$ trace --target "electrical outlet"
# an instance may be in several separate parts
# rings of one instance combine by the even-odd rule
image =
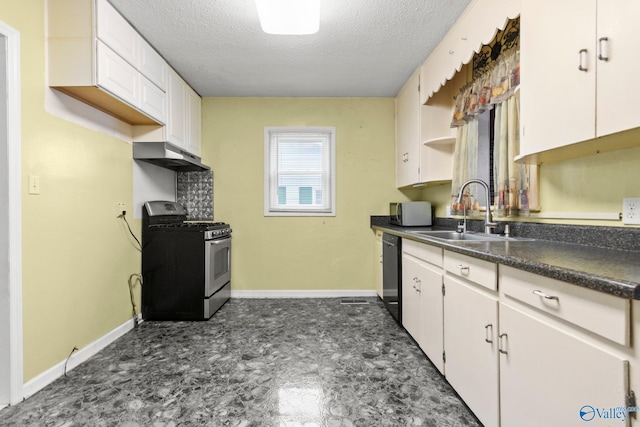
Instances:
[[[126,204],[123,202],[117,202],[115,206],[115,213],[117,218],[123,216],[123,212],[126,212]]]
[[[630,225],[640,225],[640,198],[623,198],[623,223]]]

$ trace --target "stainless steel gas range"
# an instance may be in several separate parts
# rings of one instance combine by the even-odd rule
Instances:
[[[231,282],[231,229],[228,224],[220,222],[186,222],[187,211],[180,203],[166,201],[153,201],[145,203],[143,210],[142,235],[142,315],[144,320],[207,320],[229,299]]]

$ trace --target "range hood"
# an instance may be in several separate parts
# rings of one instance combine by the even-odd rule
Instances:
[[[201,163],[201,158],[190,153],[176,146],[166,142],[133,142],[133,159],[147,162],[162,167],[176,171],[182,172],[195,171],[204,171],[209,170],[211,168]]]

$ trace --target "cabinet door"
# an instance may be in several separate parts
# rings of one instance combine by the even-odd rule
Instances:
[[[403,255],[402,262],[403,287],[402,292],[402,323],[405,328],[441,373],[444,369],[442,357],[443,345],[443,331],[442,292],[442,273],[427,263],[407,255]]]
[[[521,129],[522,134],[520,154],[525,155],[595,138],[596,58],[595,54],[596,26],[596,0],[538,0],[522,2],[521,29]],[[580,61],[587,71],[579,70]]]
[[[449,276],[445,276],[444,317],[444,348],[446,357],[445,376],[449,382],[482,423],[487,427],[499,425],[499,388],[497,338],[498,303],[497,298]]]
[[[140,76],[139,72],[112,50],[102,43],[98,41],[97,46],[97,85],[102,88],[133,106],[138,107],[140,84]]]
[[[418,295],[416,291],[417,287],[418,273],[418,265],[415,259],[407,256],[403,255],[402,260],[402,324],[407,331],[414,339],[418,335],[418,331],[420,322],[419,320]]]
[[[419,173],[420,154],[419,145],[420,141],[419,116],[419,73],[415,72],[405,85],[398,95],[396,101],[396,187],[402,187],[418,183],[420,178]]]
[[[138,68],[142,75],[146,77],[165,92],[167,88],[167,62],[145,41],[141,39],[140,44],[139,61]]]
[[[165,123],[166,119],[167,101],[165,92],[145,77],[140,75],[140,97],[139,108],[145,113],[161,123]]]
[[[596,421],[597,425],[626,425],[619,419],[604,419],[597,413],[612,408],[625,408],[625,396],[628,386],[628,362],[589,344],[574,336],[526,313],[501,303],[500,308],[500,334],[500,349],[505,352],[500,355],[501,422],[503,427],[576,426],[581,426],[586,421]]]
[[[194,90],[187,86],[188,108],[188,115],[187,113],[189,127],[188,138],[188,151],[200,157],[201,151],[201,98]]]
[[[168,76],[169,102],[167,126],[167,137],[168,141],[184,149],[188,149],[187,136],[188,129],[187,118],[187,107],[186,86],[182,79],[175,72],[170,71]]]
[[[419,315],[419,326],[414,338],[418,343],[421,348],[441,373],[444,373],[443,348],[443,301],[442,288],[443,274],[424,263],[419,263],[418,268],[417,292],[418,294],[417,303],[417,307]]]
[[[636,0],[617,0],[615,1],[598,1],[597,45],[598,52],[604,59],[597,59],[597,132],[598,136],[606,135],[640,126],[640,86],[634,83],[637,78],[639,64],[638,51],[640,44],[640,33],[637,28],[638,18],[640,14],[640,2]]]
[[[97,37],[130,64],[137,68],[139,60],[139,43],[142,39],[133,27],[118,13],[116,9],[105,0],[96,0],[97,24]]]

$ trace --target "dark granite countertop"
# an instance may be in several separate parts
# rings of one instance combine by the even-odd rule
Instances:
[[[640,299],[640,251],[597,246],[540,239],[526,240],[491,241],[487,242],[475,241],[449,241],[410,233],[416,227],[400,227],[391,225],[384,221],[374,221],[372,216],[371,227],[409,239],[434,245],[452,251],[509,266],[537,274],[628,299]],[[425,226],[421,229],[431,229]],[[584,231],[580,236],[584,238]]]

